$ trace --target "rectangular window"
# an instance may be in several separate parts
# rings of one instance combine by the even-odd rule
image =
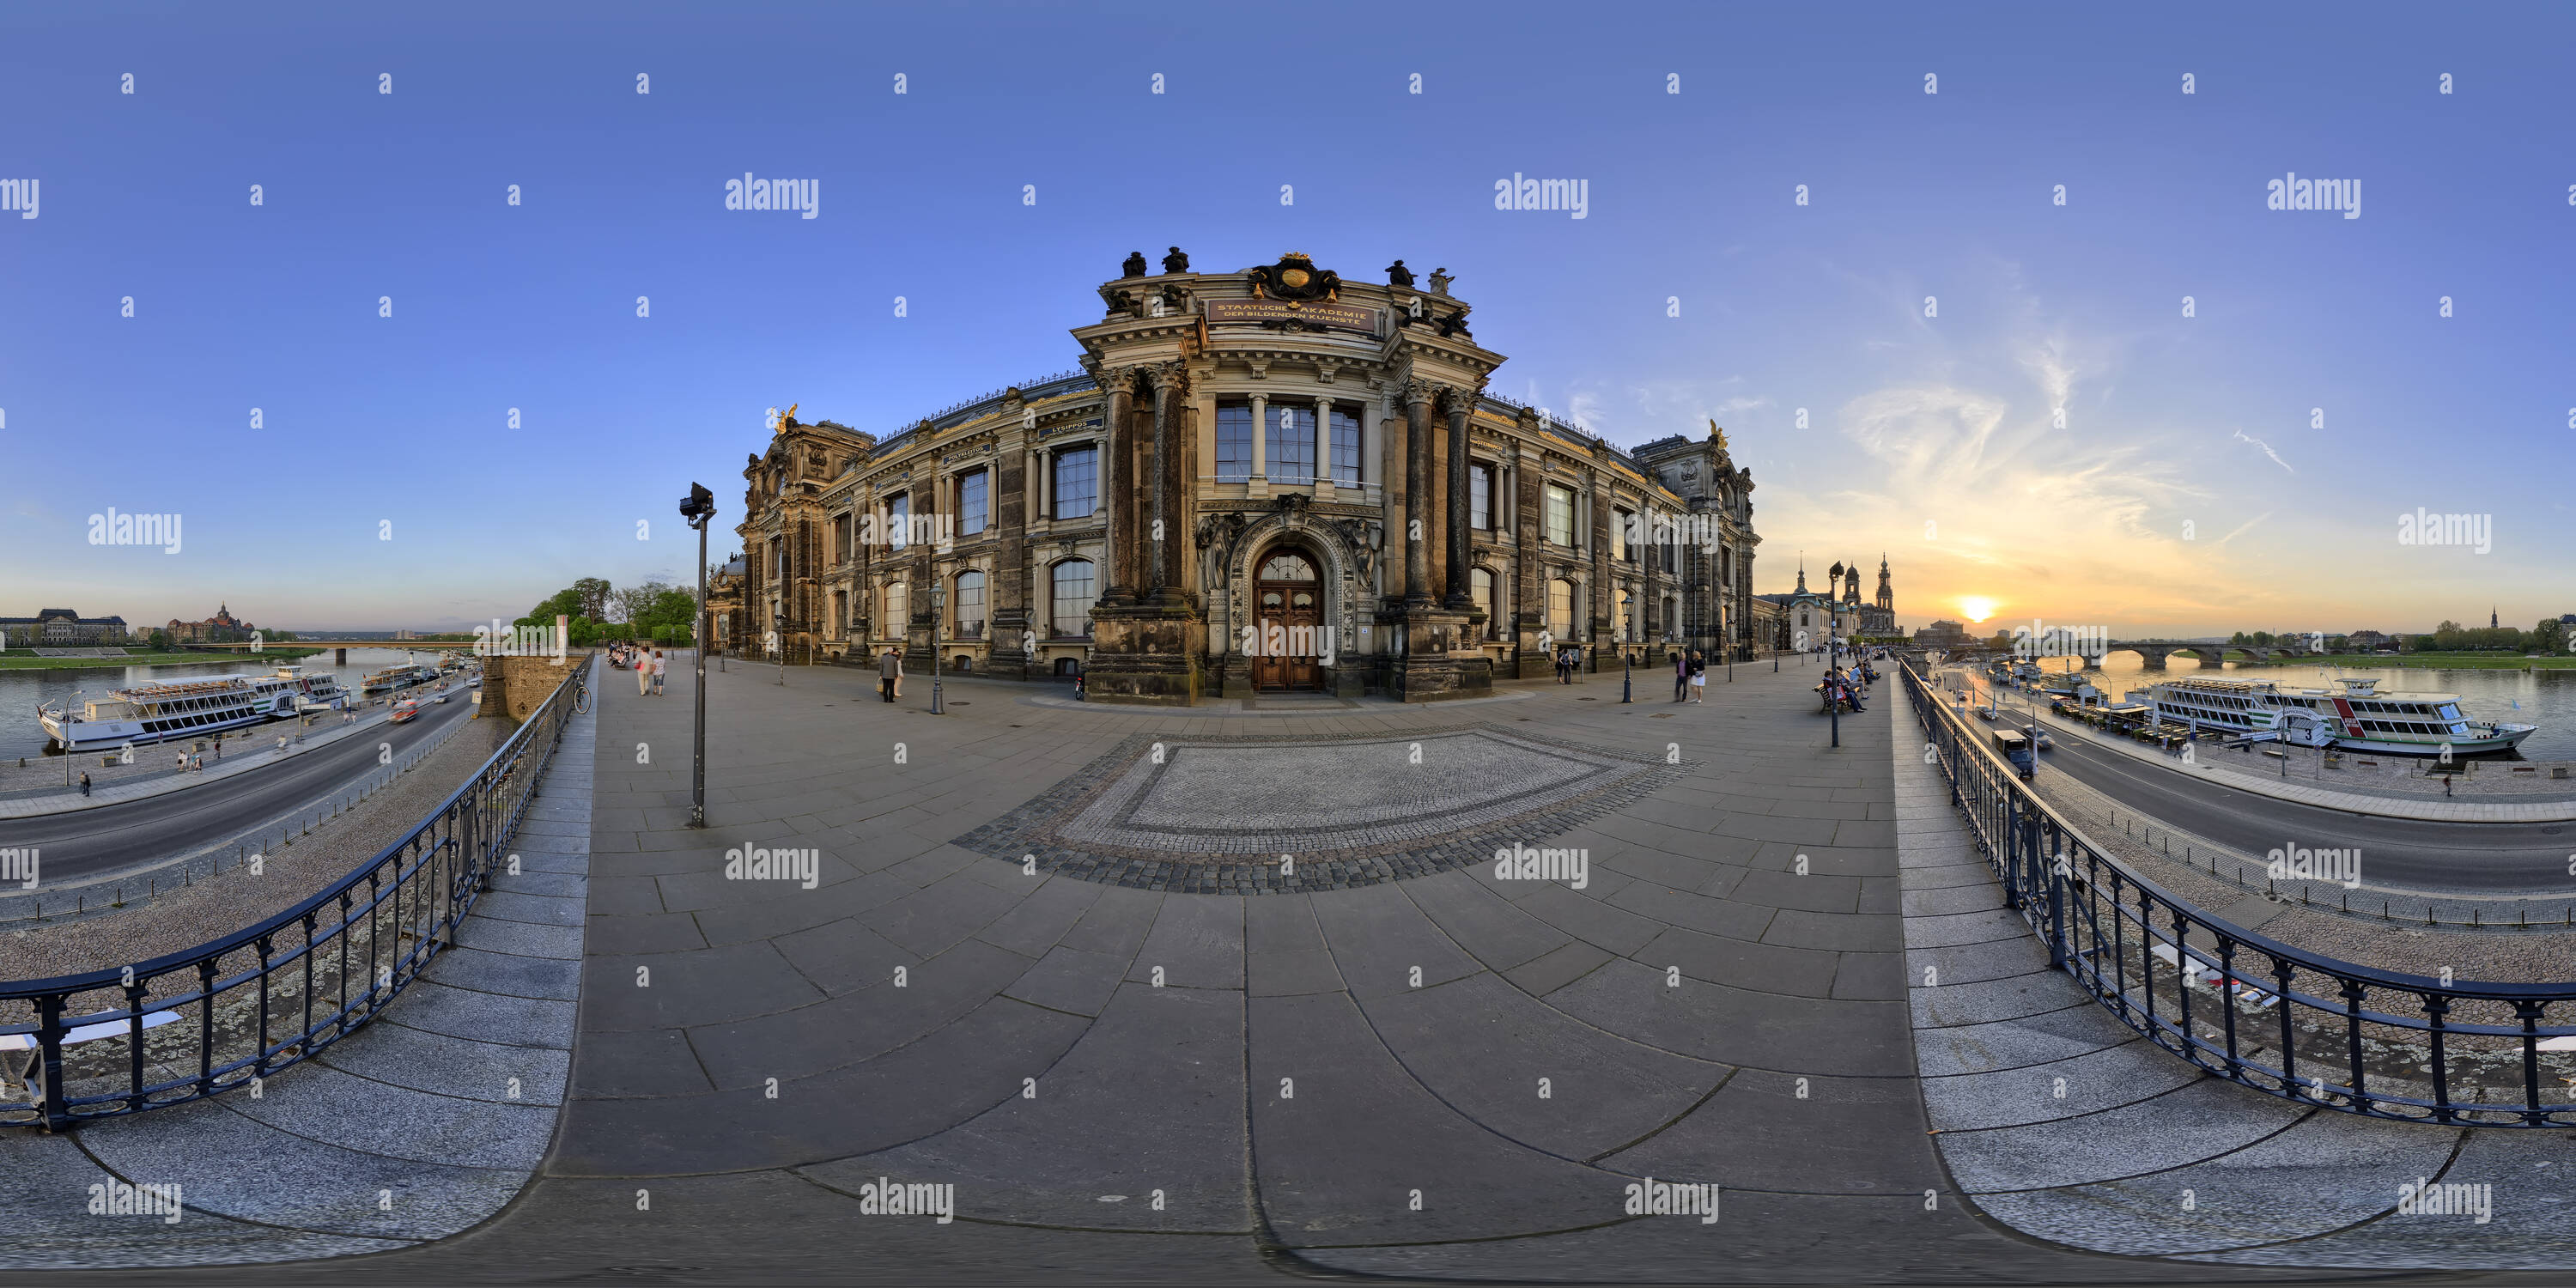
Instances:
[[[1358,487],[1361,483],[1361,430],[1358,415],[1337,405],[1330,412],[1332,482],[1338,487]]]
[[[1629,543],[1629,524],[1633,522],[1633,514],[1624,510],[1615,510],[1610,533],[1611,557],[1615,560],[1632,563],[1635,553]]]
[[[1574,545],[1574,495],[1569,488],[1551,484],[1546,488],[1546,508],[1547,540],[1558,545],[1570,546]]]
[[[891,549],[898,551],[905,549],[908,543],[909,511],[909,493],[890,498],[886,507],[886,530],[882,535],[883,543]]]
[[[1272,482],[1294,485],[1311,485],[1314,480],[1315,460],[1315,412],[1311,406],[1272,406],[1269,412],[1269,425],[1265,445],[1267,478]]]
[[[1088,518],[1095,510],[1098,447],[1085,447],[1059,453],[1055,459],[1055,508],[1053,517],[1058,520]]]
[[[1090,611],[1095,600],[1094,567],[1088,560],[1065,560],[1054,567],[1052,578],[1052,634],[1058,638],[1088,638],[1091,634]]]
[[[1470,524],[1473,529],[1483,531],[1492,529],[1492,471],[1486,466],[1471,466],[1469,473],[1471,486],[1470,511]]]
[[[1217,482],[1238,483],[1247,481],[1251,470],[1252,412],[1248,403],[1220,403],[1217,412]]]
[[[962,475],[959,487],[961,532],[965,535],[979,534],[988,526],[989,502],[989,471],[979,470]]]

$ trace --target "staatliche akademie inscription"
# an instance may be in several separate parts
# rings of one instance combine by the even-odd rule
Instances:
[[[1308,326],[1328,326],[1375,334],[1378,329],[1378,309],[1321,301],[1286,301],[1271,299],[1213,299],[1205,301],[1206,320],[1212,325],[1298,322]]]

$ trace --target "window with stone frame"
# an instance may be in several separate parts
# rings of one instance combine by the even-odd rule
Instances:
[[[1053,518],[1057,520],[1083,519],[1093,514],[1096,506],[1098,451],[1096,445],[1061,451],[1055,456],[1053,487],[1055,503]]]
[[[961,475],[959,482],[959,508],[960,534],[969,536],[981,533],[989,526],[989,489],[990,471],[980,469]]]
[[[1475,606],[1486,614],[1486,619],[1481,628],[1483,639],[1492,640],[1499,637],[1499,614],[1496,598],[1497,579],[1493,570],[1479,567],[1471,571],[1471,592]]]
[[[1559,641],[1571,640],[1574,636],[1575,586],[1571,580],[1559,578],[1548,581],[1548,618],[1550,629]]]
[[[1357,487],[1363,482],[1361,429],[1358,415],[1348,408],[1337,405],[1329,410],[1329,428],[1331,435],[1331,474],[1333,483],[1338,487]]]
[[[891,497],[885,505],[886,529],[881,535],[883,544],[893,550],[899,551],[905,549],[909,541],[910,494],[906,493]]]
[[[1216,481],[1223,483],[1242,483],[1248,481],[1252,464],[1252,408],[1248,402],[1221,402],[1217,408],[1216,431]]]
[[[1269,425],[1265,446],[1265,472],[1269,481],[1289,485],[1311,485],[1315,475],[1315,409],[1309,405],[1272,403],[1268,410]]]
[[[969,570],[956,575],[953,608],[952,638],[967,640],[981,639],[984,635],[986,586],[983,572]]]
[[[1479,531],[1490,531],[1495,528],[1493,499],[1494,495],[1494,473],[1492,467],[1480,464],[1470,465],[1470,527]]]
[[[1560,485],[1550,484],[1545,489],[1545,502],[1546,538],[1551,543],[1570,547],[1575,544],[1574,509],[1575,498],[1571,489]]]
[[[1095,600],[1095,566],[1087,559],[1067,559],[1054,565],[1051,576],[1050,624],[1052,637],[1062,639],[1089,639],[1092,633],[1090,613]]]

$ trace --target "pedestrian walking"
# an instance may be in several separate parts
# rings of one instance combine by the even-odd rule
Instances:
[[[895,649],[889,646],[879,658],[881,698],[884,702],[893,703],[899,694],[899,684],[902,673],[901,656]]]
[[[91,796],[92,783],[90,774],[85,771],[80,776],[80,790],[83,797]]]
[[[220,762],[223,752],[223,739],[220,733],[214,738],[214,744],[217,762]]]
[[[639,696],[649,695],[651,683],[650,667],[640,655],[636,659],[635,671],[638,685]]]
[[[652,669],[652,691],[655,696],[664,696],[664,685],[668,662],[664,650],[656,649],[653,656]]]
[[[1673,655],[1675,670],[1675,679],[1674,702],[1684,702],[1688,695],[1687,689],[1690,669],[1688,653],[1676,649]]]
[[[1707,678],[1705,657],[1694,649],[1689,658],[1689,679],[1693,703],[1705,704],[1705,698]]]

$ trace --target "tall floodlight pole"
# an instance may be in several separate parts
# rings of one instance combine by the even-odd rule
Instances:
[[[680,512],[700,537],[697,608],[692,625],[695,639],[695,711],[694,718],[691,828],[705,828],[705,791],[706,669],[704,664],[709,636],[706,603],[707,529],[716,510],[710,490],[693,482],[689,496],[680,503]]]

